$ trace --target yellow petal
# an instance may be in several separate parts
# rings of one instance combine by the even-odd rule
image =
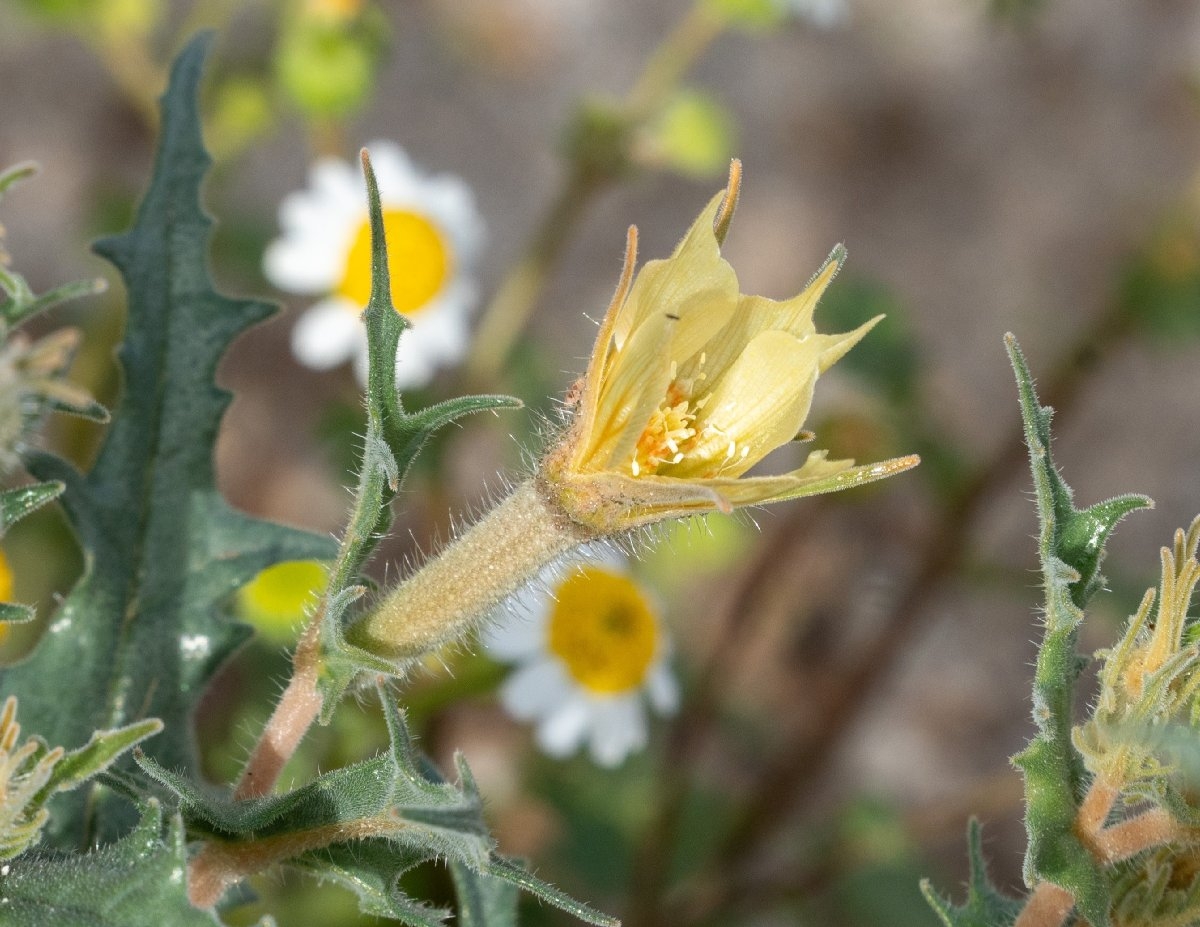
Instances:
[[[617,318],[625,306],[636,266],[638,233],[635,226],[629,226],[621,276],[607,311],[602,319],[584,379],[575,426],[579,434],[588,435],[593,431],[603,376],[612,350],[612,332]]]
[[[741,295],[728,326],[708,347],[703,370],[710,377],[719,377],[737,357],[743,346],[764,330],[786,330],[800,341],[815,334],[813,315],[818,302],[844,262],[846,255],[845,249],[839,244],[831,253],[821,268],[798,295],[789,300],[779,301],[759,296]],[[683,376],[693,376],[698,370],[683,368]]]
[[[756,336],[713,388],[695,422],[699,440],[679,464],[661,471],[666,475],[707,477],[720,473],[735,476],[750,468],[772,450],[791,440],[801,428],[810,406],[816,378],[819,352],[813,340],[800,341],[783,331],[766,331]]]
[[[736,276],[731,266],[721,258],[718,244],[713,229],[713,221],[723,197],[723,193],[713,198],[691,227],[669,259],[649,261],[637,275],[623,309],[616,318],[613,330],[614,343],[620,348],[636,329],[655,312],[661,311],[679,315],[686,302],[697,293],[709,290],[737,293]]]
[[[877,324],[885,317],[881,313],[852,331],[841,334],[814,335],[819,345],[820,356],[819,363],[820,372],[824,373],[846,354]]]
[[[654,315],[634,331],[627,344],[610,358],[609,369],[604,375],[592,429],[587,438],[587,446],[576,462],[581,469],[590,470],[621,467],[632,451],[652,413],[663,401],[670,379],[670,358],[665,349],[675,320],[663,313]]]

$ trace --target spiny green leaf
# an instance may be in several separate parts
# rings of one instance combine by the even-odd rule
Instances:
[[[0,869],[0,924],[10,927],[25,925],[53,925],[57,927],[219,927],[215,916],[192,907],[186,893],[187,854],[180,821],[173,817],[163,834],[162,814],[156,802],[146,805],[139,823],[129,835],[91,854],[76,856],[41,856],[28,853]]]
[[[164,724],[158,719],[151,718],[113,730],[94,732],[90,740],[84,746],[69,752],[55,765],[53,773],[43,792],[47,797],[54,792],[71,790],[108,768],[117,758],[144,740],[161,732]]]
[[[992,885],[987,872],[981,844],[981,826],[975,818],[969,822],[968,837],[970,868],[967,903],[961,907],[955,906],[936,892],[927,879],[921,882],[921,891],[927,901],[941,919],[945,927],[1009,927],[1014,921],[1021,907],[1020,902],[1001,893]]]
[[[381,691],[390,738],[390,751],[369,760],[322,775],[309,784],[284,795],[238,802],[202,788],[189,778],[167,770],[144,756],[138,760],[148,775],[177,794],[189,829],[230,846],[253,848],[256,841],[271,840],[275,847],[291,843],[297,850],[278,861],[345,885],[357,893],[364,913],[390,917],[420,927],[435,927],[444,920],[445,912],[425,906],[404,895],[397,886],[400,875],[417,865],[441,859],[481,878],[489,876],[520,887],[592,924],[612,925],[616,923],[529,874],[518,865],[497,855],[482,816],[482,803],[469,769],[460,761],[458,787],[444,780],[432,765],[415,751],[402,715],[386,693]],[[329,833],[329,839],[314,847],[303,835]]]
[[[1031,744],[1013,759],[1025,774],[1026,822],[1029,838],[1024,868],[1027,884],[1049,881],[1071,891],[1079,911],[1096,927],[1109,925],[1110,894],[1104,870],[1076,835],[1075,824],[1086,783],[1082,759],[1071,740],[1073,689],[1083,665],[1075,647],[1085,603],[1104,582],[1099,572],[1106,540],[1118,521],[1132,510],[1152,504],[1145,496],[1122,496],[1080,511],[1074,507],[1071,491],[1054,466],[1051,454],[1051,410],[1039,404],[1030,370],[1013,336],[1007,335],[1006,343],[1016,376],[1040,522],[1039,550],[1045,595],[1044,636],[1038,652],[1033,691],[1033,715],[1039,731]]]
[[[273,311],[266,303],[225,298],[213,290],[206,267],[211,221],[201,209],[199,191],[209,160],[202,143],[196,97],[207,39],[193,41],[177,60],[163,104],[163,128],[154,176],[131,231],[96,245],[122,272],[129,295],[129,316],[119,355],[124,376],[123,394],[94,467],[84,476],[56,457],[38,453],[28,463],[36,477],[65,482],[64,505],[85,550],[85,573],[63,603],[31,659],[3,673],[0,687],[20,694],[28,727],[52,743],[81,743],[93,733],[151,716],[162,718],[166,730],[148,745],[148,752],[167,767],[197,769],[190,720],[208,678],[249,632],[221,616],[221,602],[265,567],[284,559],[328,559],[333,551],[323,538],[253,519],[232,510],[216,491],[211,450],[230,395],[214,384],[214,371],[227,346],[238,334]],[[56,801],[52,829],[74,846],[90,839],[92,808],[100,826],[93,836],[110,837],[120,828],[120,817],[105,818],[110,802],[91,802],[86,790]]]
[[[427,441],[435,432],[462,417],[477,412],[521,407],[520,401],[510,397],[485,395],[452,398],[414,413],[406,412],[396,387],[396,359],[399,340],[410,323],[393,308],[383,213],[376,179],[365,151],[363,159],[372,236],[372,284],[370,297],[363,316],[368,338],[367,429],[353,510],[330,581],[321,615],[322,664],[319,681],[323,704],[320,722],[327,723],[341,697],[359,672],[396,675],[396,666],[347,641],[344,631],[348,623],[346,590],[359,588],[360,573],[380,538],[386,535],[391,523],[390,505]]]
[[[1073,506],[1073,493],[1054,466],[1051,456],[1051,409],[1040,405],[1029,368],[1015,339],[1010,333],[1006,338],[1006,344],[1016,376],[1027,444],[1030,452],[1040,523],[1039,552],[1043,562],[1055,558],[1079,574],[1068,579],[1073,605],[1080,610],[1104,582],[1099,570],[1104,556],[1104,545],[1118,522],[1135,509],[1153,507],[1153,502],[1146,496],[1135,494],[1122,495],[1079,510]]]

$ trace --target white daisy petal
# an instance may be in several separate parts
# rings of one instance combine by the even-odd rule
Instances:
[[[327,292],[338,284],[341,268],[343,245],[325,240],[322,234],[297,233],[278,239],[270,243],[264,253],[263,260],[264,275],[275,286],[288,292],[305,293],[316,293]]]
[[[528,615],[508,613],[501,615],[499,619],[488,625],[480,634],[480,640],[489,657],[502,662],[518,662],[539,652],[543,644],[544,622],[535,620]]]
[[[593,710],[590,750],[592,757],[598,765],[610,768],[620,765],[629,754],[643,749],[647,741],[647,724],[641,701],[637,696],[618,696],[596,704]]]
[[[659,715],[672,716],[678,709],[680,701],[680,691],[678,682],[665,660],[654,665],[649,674],[646,685],[646,691],[651,704]]]
[[[361,348],[365,343],[365,330],[357,314],[349,310],[344,300],[336,297],[318,303],[305,312],[298,321],[292,333],[292,350],[299,361],[306,366],[319,370],[331,369],[362,352]]]
[[[550,659],[538,659],[519,668],[505,681],[500,690],[501,701],[507,711],[518,720],[528,720],[545,715],[564,703],[572,696],[572,686],[557,661]]]
[[[582,697],[576,696],[558,707],[537,726],[536,735],[539,746],[549,755],[560,758],[567,756],[574,752],[587,736],[589,728],[593,723],[595,706]]]
[[[481,637],[493,657],[523,664],[501,688],[501,699],[511,715],[524,720],[539,719],[536,740],[543,751],[557,757],[569,755],[586,741],[593,762],[608,768],[620,765],[630,754],[645,748],[648,737],[647,699],[661,715],[676,711],[680,691],[669,666],[670,642],[649,601],[624,603],[634,611],[642,608],[641,630],[626,638],[608,636],[602,625],[589,626],[610,614],[614,592],[644,598],[648,593],[626,578],[614,585],[613,574],[628,577],[628,562],[617,548],[599,543],[579,548],[580,560],[565,559],[543,570],[511,603],[508,610],[531,615],[528,624],[507,615]],[[594,576],[600,584],[594,590],[587,588]],[[550,634],[557,638],[551,651]],[[568,631],[565,620],[576,626]]]
[[[429,176],[415,167],[399,145],[375,140],[369,147],[387,222],[389,210],[409,214],[420,220],[418,238],[391,244],[395,261],[438,261],[425,267],[429,290],[416,292],[416,302],[400,307],[412,313],[413,328],[401,339],[397,367],[397,387],[410,388],[425,385],[440,367],[459,362],[469,347],[469,317],[478,299],[478,290],[469,273],[484,230],[469,186],[451,175]],[[365,186],[357,166],[328,157],[311,165],[307,189],[290,194],[281,204],[279,218],[282,235],[267,248],[263,261],[265,275],[279,288],[302,294],[331,294],[336,290],[365,300],[367,283],[362,244],[367,219]],[[368,366],[365,337],[353,337],[345,321],[327,334],[323,320],[307,319],[297,327],[293,343],[300,362],[324,370],[352,358],[360,381],[365,383]]]
[[[358,203],[361,209],[365,187],[357,169],[341,159],[328,157],[317,160],[310,169],[309,176],[310,186],[315,196],[327,203],[336,205]]]

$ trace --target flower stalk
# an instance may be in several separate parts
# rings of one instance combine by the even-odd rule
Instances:
[[[374,611],[347,632],[350,643],[402,665],[462,637],[477,626],[501,602],[545,566],[596,535],[586,527],[570,520],[547,500],[535,479],[520,484],[514,491],[440,553],[392,591]]]

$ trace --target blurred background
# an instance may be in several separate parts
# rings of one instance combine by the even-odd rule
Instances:
[[[1038,598],[1032,506],[1003,334],[1015,332],[1056,416],[1057,462],[1083,504],[1125,491],[1147,492],[1158,504],[1117,531],[1106,569],[1113,592],[1098,599],[1082,637],[1085,652],[1104,646],[1157,573],[1157,548],[1200,510],[1200,374],[1200,7],[1184,0],[708,0],[396,0],[251,0],[0,0],[0,166],[34,158],[43,170],[2,203],[11,262],[39,292],[72,278],[107,276],[110,293],[58,311],[49,324],[81,326],[86,336],[72,376],[110,404],[118,381],[110,353],[123,324],[120,284],[87,242],[125,227],[149,175],[165,63],[196,28],[218,29],[204,100],[215,163],[206,198],[217,220],[212,271],[224,291],[276,299],[284,311],[234,344],[219,377],[234,393],[216,455],[222,491],[240,509],[328,534],[341,529],[363,412],[352,366],[312,371],[293,358],[289,333],[315,298],[274,289],[261,270],[284,197],[305,187],[314,158],[351,158],[367,141],[393,140],[426,172],[456,174],[470,189],[487,230],[473,267],[476,333],[465,358],[407,395],[412,406],[479,388],[514,393],[528,408],[449,429],[422,458],[374,570],[384,579],[521,471],[586,356],[619,272],[626,226],[640,226],[642,259],[665,256],[723,180],[731,155],[744,161],[743,197],[725,251],[747,294],[794,295],[840,241],[851,258],[820,306],[818,328],[842,331],[881,311],[889,317],[821,383],[809,425],[834,455],[869,460],[918,451],[920,469],[867,489],[679,527],[632,567],[661,605],[684,698],[677,714],[652,722],[649,747],[614,770],[542,756],[527,725],[507,719],[494,694],[507,669],[476,652],[448,653],[403,694],[422,745],[443,765],[461,748],[479,779],[502,850],[529,858],[541,876],[633,925],[934,924],[916,886],[921,875],[954,894],[966,877],[965,822],[978,814],[996,881],[1020,886],[1021,779],[1007,762],[1031,734],[1028,699]],[[264,632],[222,673],[197,724],[213,779],[228,781],[277,693],[303,603],[274,617],[244,614]],[[81,565],[62,520],[47,512],[5,538],[19,601],[38,602],[44,618]],[[283,876],[258,880],[260,898],[226,912],[232,925],[273,910],[281,927],[364,924],[350,895]],[[370,753],[385,740],[377,705],[348,703],[297,760],[290,781]],[[44,441],[83,466],[96,451],[100,426],[57,419]],[[412,891],[448,898],[444,874],[414,872]],[[529,904],[528,924],[568,924],[567,916]],[[5,640],[6,659],[17,659],[36,634]]]

